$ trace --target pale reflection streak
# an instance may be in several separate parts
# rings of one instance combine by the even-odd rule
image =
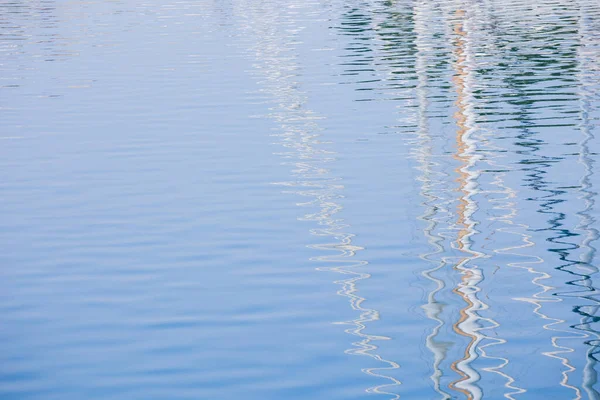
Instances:
[[[508,186],[504,180],[505,172],[498,172],[491,183],[498,188],[493,193],[504,195],[506,197],[488,200],[493,204],[493,209],[506,211],[504,215],[488,217],[490,221],[500,221],[510,226],[518,226],[528,230],[528,226],[515,223],[514,220],[517,215],[517,211],[515,199],[517,195],[515,190]],[[492,338],[488,336],[490,343],[479,346],[482,357],[498,360],[502,363],[498,366],[482,368],[486,371],[495,373],[505,378],[506,382],[503,386],[510,391],[503,395],[505,398],[514,400],[515,396],[526,392],[526,389],[516,385],[516,379],[503,370],[510,362],[509,358],[487,355],[488,347],[491,351],[496,346],[502,345],[508,343],[505,339],[498,337]],[[494,231],[518,235],[522,240],[523,245],[505,248],[495,249],[491,250],[497,254],[510,254],[525,257],[519,253],[509,252],[520,248],[532,246],[533,242],[530,241],[530,237],[520,232],[511,231],[506,228],[498,228]],[[487,163],[499,170],[505,170],[506,166],[502,165],[487,154]],[[491,323],[490,327],[480,329],[494,329],[500,327],[500,324],[490,319],[486,319]],[[541,262],[537,257],[533,263]],[[494,146],[496,150],[500,147]]]
[[[336,272],[346,277],[334,282],[340,286],[337,294],[349,299],[352,309],[359,313],[357,318],[336,324],[350,325],[346,332],[359,338],[350,349],[346,350],[347,354],[367,356],[385,365],[380,367],[364,368],[363,372],[371,376],[384,379],[390,382],[365,389],[369,393],[386,394],[397,400],[400,396],[389,391],[394,387],[401,385],[400,381],[390,375],[386,375],[386,371],[398,369],[400,365],[376,353],[378,346],[374,343],[379,340],[389,340],[389,337],[365,333],[367,325],[380,319],[379,311],[364,306],[365,298],[359,295],[358,283],[371,277],[369,273],[359,270],[369,262],[355,258],[363,248],[353,243],[354,234],[345,231],[349,226],[337,214],[343,209],[338,200],[343,197],[344,188],[339,178],[332,176],[326,164],[336,161],[334,153],[324,149],[320,138],[318,121],[320,117],[306,107],[307,97],[300,87],[299,77],[301,73],[294,47],[298,42],[298,34],[302,29],[291,16],[285,14],[291,9],[304,7],[300,5],[284,10],[273,3],[266,3],[261,7],[247,6],[244,15],[249,18],[248,29],[257,39],[252,48],[257,61],[256,70],[265,79],[261,83],[263,89],[276,103],[269,117],[278,122],[282,133],[273,135],[281,138],[279,143],[287,150],[279,154],[292,168],[293,181],[273,183],[292,189],[288,192],[308,198],[308,200],[297,205],[318,208],[316,212],[308,213],[299,219],[315,222],[319,227],[310,230],[312,235],[329,238],[332,242],[308,246],[313,249],[335,253],[330,255],[320,255],[310,259],[321,264],[316,270]]]
[[[578,230],[583,231],[584,235],[581,246],[584,250],[580,257],[580,263],[579,267],[584,269],[585,275],[580,284],[587,289],[588,293],[581,297],[592,302],[592,305],[577,307],[576,311],[582,315],[581,323],[574,327],[585,332],[589,335],[585,343],[588,347],[585,366],[583,370],[583,388],[589,399],[600,399],[600,394],[595,387],[598,381],[597,357],[600,346],[600,332],[592,326],[598,318],[600,310],[600,304],[594,296],[598,293],[592,278],[598,273],[598,269],[594,264],[596,249],[593,244],[600,236],[600,232],[595,227],[596,220],[592,214],[594,210],[596,193],[592,188],[592,179],[595,162],[591,154],[590,145],[595,138],[592,117],[592,101],[597,94],[594,85],[594,69],[599,67],[600,58],[594,50],[594,46],[598,45],[599,35],[589,26],[585,15],[591,15],[593,11],[579,3],[578,25],[580,44],[577,52],[580,113],[579,112],[580,127],[583,137],[579,145],[579,161],[584,167],[584,174],[580,182],[582,197],[585,203],[585,209],[579,212],[580,220]]]
[[[578,229],[586,232],[581,244],[584,251],[580,258],[579,268],[584,270],[585,276],[578,283],[588,289],[588,293],[580,297],[590,300],[597,304],[579,307],[577,311],[584,315],[578,328],[594,336],[593,340],[588,340],[589,346],[586,363],[583,373],[584,381],[583,386],[590,399],[600,398],[600,393],[593,387],[597,380],[597,373],[595,369],[597,362],[596,355],[600,339],[600,333],[591,326],[600,310],[597,299],[593,297],[597,292],[592,277],[597,274],[598,269],[593,263],[596,251],[592,243],[600,236],[598,230],[594,228],[595,218],[591,215],[595,202],[596,193],[591,190],[591,178],[593,174],[593,161],[589,153],[589,141],[595,138],[585,118],[586,101],[582,99],[582,113],[583,121],[581,125],[581,129],[585,137],[580,144],[580,161],[585,167],[585,174],[580,182],[581,188],[586,205],[584,210],[578,213],[580,217],[580,224]]]
[[[468,87],[472,75],[467,64],[467,44],[462,25],[454,27],[454,33],[459,35],[458,43],[461,47],[455,50],[458,63],[455,83],[457,87],[459,112],[455,116],[459,129],[457,139],[460,153],[455,156],[462,164],[458,170],[461,195],[458,216],[461,227],[458,240],[459,248],[470,256],[462,259],[456,267],[463,275],[463,284],[454,290],[468,305],[461,313],[461,320],[454,326],[455,332],[470,339],[464,358],[453,363],[451,368],[462,377],[450,386],[470,398],[483,398],[483,393],[475,384],[479,379],[479,374],[469,365],[477,356],[478,349],[482,358],[500,361],[499,365],[483,369],[501,376],[506,380],[504,386],[511,392],[504,394],[506,398],[513,399],[512,395],[525,391],[513,385],[516,380],[502,370],[510,361],[506,358],[489,356],[484,349],[489,346],[507,343],[502,338],[485,336],[482,331],[500,326],[494,319],[481,317],[477,312],[486,309],[487,305],[478,298],[476,285],[483,279],[481,270],[476,267],[468,267],[467,263],[485,255],[471,249],[469,237],[478,232],[474,229],[475,223],[470,216],[478,208],[471,196],[481,190],[475,190],[477,173],[470,170],[477,160],[473,153],[475,148],[474,123],[473,100]],[[434,251],[420,255],[422,259],[434,263],[434,267],[421,273],[425,278],[435,283],[435,289],[428,293],[427,304],[423,306],[428,318],[437,323],[426,339],[426,346],[434,355],[432,380],[436,391],[445,399],[451,398],[450,394],[441,389],[440,379],[444,373],[440,367],[452,342],[438,342],[436,338],[445,323],[441,317],[445,305],[437,301],[436,296],[446,285],[444,280],[436,278],[434,273],[450,264],[451,260],[446,255],[436,262],[433,257],[446,251],[443,245],[444,238],[435,232],[440,214],[448,212],[447,206],[449,202],[436,194],[434,188],[449,180],[450,176],[444,171],[436,173],[433,167],[438,164],[432,160],[432,141],[429,130],[427,114],[428,103],[427,92],[427,65],[432,60],[427,60],[428,35],[435,23],[435,19],[428,20],[435,11],[430,3],[418,2],[414,5],[415,43],[417,50],[415,64],[417,78],[416,97],[418,105],[417,110],[418,144],[415,150],[422,174],[419,180],[423,182],[421,194],[426,200],[422,203],[427,209],[419,218],[427,223],[424,233]],[[490,343],[478,346],[484,339]],[[488,327],[478,327],[485,321]],[[458,12],[459,17],[464,17],[464,13]]]
[[[533,266],[544,263],[543,259],[537,256],[528,256],[517,251],[536,246],[531,236],[525,233],[530,227],[525,224],[516,222],[518,215],[517,201],[518,193],[504,179],[507,174],[514,170],[499,161],[500,154],[506,150],[494,143],[492,132],[485,132],[480,135],[481,139],[485,141],[487,151],[485,157],[486,163],[495,171],[494,178],[491,184],[497,188],[493,193],[505,196],[488,200],[492,205],[492,209],[505,211],[504,215],[490,216],[489,220],[503,223],[508,226],[496,228],[495,232],[500,232],[520,237],[520,245],[493,249],[492,252],[499,255],[508,255],[531,260],[507,263],[508,267],[523,269],[536,276],[531,280],[533,284],[542,290],[532,296],[535,300],[553,288],[540,283],[549,277],[549,275],[536,270]],[[518,395],[528,392],[523,388],[516,385],[516,378],[502,371],[510,362],[508,358],[487,355],[487,349],[491,350],[496,346],[508,343],[505,339],[497,337],[493,338],[487,337],[492,343],[479,346],[482,356],[501,361],[500,365],[483,369],[498,374],[506,379],[505,387],[511,391],[504,394],[504,398],[513,399]],[[492,320],[488,319],[491,323],[491,327],[482,329],[493,329],[501,326]],[[531,301],[519,298],[515,300],[530,302]],[[492,136],[489,141],[487,138],[488,134]]]
[[[445,252],[443,244],[444,238],[435,232],[438,225],[438,215],[449,212],[447,206],[448,200],[436,195],[434,188],[449,177],[448,173],[436,172],[433,167],[436,163],[433,158],[433,147],[427,115],[429,105],[428,96],[428,83],[427,68],[428,64],[426,35],[428,31],[428,19],[433,11],[430,3],[418,2],[414,6],[415,45],[417,50],[415,62],[415,69],[417,77],[416,96],[418,105],[417,112],[417,134],[418,142],[414,149],[414,155],[419,164],[418,168],[422,173],[418,180],[422,182],[420,194],[425,200],[420,204],[426,208],[425,213],[418,217],[427,224],[423,230],[429,244],[434,248],[433,252],[420,254],[420,258],[434,265],[430,269],[423,271],[421,275],[435,284],[435,289],[429,292],[427,296],[427,303],[422,306],[428,318],[434,321],[436,325],[426,339],[426,347],[430,350],[434,357],[432,365],[433,372],[430,378],[433,382],[434,390],[444,399],[450,399],[451,395],[443,390],[440,382],[443,375],[441,364],[447,357],[447,353],[451,344],[437,339],[440,332],[445,323],[441,316],[445,307],[445,303],[437,301],[436,295],[446,287],[445,280],[435,277],[435,272],[440,270],[447,266],[445,258],[435,261],[434,257]]]
[[[471,248],[471,237],[476,234],[476,222],[472,217],[478,207],[472,197],[477,191],[477,181],[478,174],[473,168],[478,158],[475,154],[476,144],[472,136],[474,129],[473,106],[471,102],[470,82],[472,75],[468,64],[470,56],[468,29],[468,19],[464,10],[460,9],[455,12],[456,20],[452,26],[455,34],[454,51],[454,60],[455,76],[453,80],[457,93],[456,105],[458,109],[455,115],[456,123],[458,127],[456,138],[457,152],[454,158],[462,164],[457,169],[459,189],[461,193],[457,210],[459,231],[455,246],[465,254],[454,266],[462,275],[461,283],[452,291],[462,298],[466,305],[460,312],[460,319],[452,325],[456,333],[469,339],[463,358],[455,361],[450,367],[461,376],[450,384],[450,388],[462,393],[469,399],[477,400],[483,398],[483,393],[476,383],[481,379],[479,373],[470,365],[477,357],[477,347],[483,337],[478,331],[478,311],[488,307],[476,296],[480,290],[477,286],[483,279],[482,271],[476,266],[471,266],[470,262],[485,255]]]
[[[488,189],[478,188],[478,192],[486,197],[493,210],[504,209],[508,210],[507,214],[497,217],[493,215],[488,215],[488,221],[502,221],[511,224],[516,212],[514,200],[517,193],[505,184],[504,177],[508,168],[498,163],[499,155],[507,150],[498,145],[492,132],[477,123],[477,129],[474,129],[473,137],[478,145],[477,149],[482,156],[481,161],[490,166],[493,171],[485,172],[493,174],[493,179],[490,183],[493,188]],[[494,318],[485,318],[479,315],[481,322],[486,322],[487,326],[479,327],[476,332],[482,335],[483,339],[477,347],[482,359],[495,360],[500,364],[489,367],[482,367],[482,370],[499,375],[505,380],[504,387],[508,390],[502,395],[505,398],[514,400],[516,396],[526,392],[524,388],[517,386],[515,377],[506,372],[505,368],[510,362],[509,358],[493,355],[494,350],[498,350],[497,346],[501,346],[507,343],[505,339],[498,336],[495,330],[501,326]],[[473,41],[472,46],[480,50],[482,46],[491,52],[495,45],[491,37],[490,29],[495,18],[489,2],[470,2],[467,6],[472,19],[477,21],[472,27],[476,32],[470,40],[470,33],[464,28],[468,21],[463,25],[462,34],[467,41]],[[465,57],[464,61],[466,69],[470,72],[480,67],[485,68],[486,62],[479,60],[475,57]],[[485,97],[477,97],[477,103],[471,91],[465,99],[471,99],[480,110],[488,108]],[[484,116],[476,114],[472,116],[480,120],[486,120]],[[485,331],[491,331],[495,333],[494,337],[484,334]],[[495,229],[488,237],[498,232],[503,229]],[[497,194],[506,196],[500,199],[495,198]],[[494,194],[493,198],[488,198],[489,194]],[[466,46],[465,51],[469,49],[470,46]],[[477,82],[480,88],[482,82]],[[498,253],[493,248],[491,252]],[[466,84],[470,80],[465,80]],[[469,111],[474,114],[474,110]]]

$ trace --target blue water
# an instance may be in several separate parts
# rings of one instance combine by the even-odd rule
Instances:
[[[600,111],[600,3],[594,0],[551,0],[544,2],[505,0],[380,1],[118,0],[106,1],[0,0],[0,400],[347,399],[600,399],[600,299],[597,251],[600,228],[597,202]]]

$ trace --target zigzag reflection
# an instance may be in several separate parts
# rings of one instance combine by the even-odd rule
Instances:
[[[539,203],[535,214],[545,217],[544,228],[535,230],[531,229],[533,235],[545,236],[542,232],[551,233],[543,239],[550,244],[550,255],[558,255],[560,265],[556,270],[567,272],[572,276],[580,275],[569,269],[577,263],[567,259],[569,254],[579,247],[571,241],[575,234],[566,228],[567,213],[561,211],[559,206],[565,201],[564,196],[570,187],[561,187],[550,180],[548,176],[553,166],[563,162],[564,158],[544,150],[547,144],[543,135],[545,129],[553,126],[543,124],[540,120],[560,119],[564,126],[570,126],[568,114],[563,109],[572,110],[569,106],[573,104],[571,97],[562,99],[561,109],[562,113],[547,112],[543,115],[538,111],[543,100],[538,97],[539,89],[535,83],[543,81],[525,81],[522,76],[530,70],[557,71],[561,65],[571,65],[574,59],[569,37],[562,38],[563,48],[556,51],[557,62],[550,62],[529,49],[515,56],[516,60],[524,63],[520,71],[507,71],[508,75],[506,79],[508,86],[519,97],[528,97],[528,102],[514,102],[510,100],[507,104],[517,106],[517,119],[521,133],[517,135],[518,145],[523,149],[517,153],[524,155],[521,165],[526,173],[527,188],[533,192],[527,200]],[[577,343],[585,336],[563,326],[568,322],[555,313],[560,310],[566,293],[555,293],[557,284],[550,284],[551,280],[558,278],[558,274],[552,274],[540,270],[544,268],[539,257],[539,271],[520,262],[511,266],[524,268],[538,276],[532,282],[543,289],[531,298],[517,298],[535,305],[534,313],[544,321],[543,328],[551,333],[550,343],[554,349],[541,352],[544,356],[560,361],[561,365],[559,384],[570,391],[576,400],[582,398],[582,391],[573,380],[576,369],[575,357]],[[546,78],[549,90],[557,93],[564,93],[570,86],[569,75],[560,73],[560,78]],[[549,24],[546,29],[563,29],[570,26],[571,20],[565,17],[563,24]],[[538,40],[545,40],[545,36],[534,31],[528,34],[529,40],[534,43]],[[562,8],[570,13],[574,11],[571,6]],[[553,262],[552,257],[545,260],[545,264]],[[543,306],[555,303],[555,308],[546,306],[544,311]],[[572,287],[575,281],[565,282]],[[526,235],[528,243],[532,243]]]
[[[398,363],[384,358],[376,352],[378,347],[374,342],[391,338],[384,336],[369,334],[365,332],[368,325],[380,319],[379,311],[364,305],[366,299],[359,294],[359,283],[371,277],[369,273],[361,271],[369,262],[357,259],[357,254],[364,248],[353,244],[355,235],[346,231],[350,227],[337,215],[342,209],[339,199],[343,198],[344,187],[339,178],[332,175],[326,165],[336,161],[335,153],[325,150],[320,139],[318,120],[322,118],[306,108],[307,98],[299,87],[300,69],[294,47],[301,28],[286,11],[266,2],[262,9],[249,6],[244,12],[249,21],[247,29],[255,36],[256,42],[252,48],[257,62],[256,68],[264,79],[261,83],[264,91],[275,100],[276,106],[272,108],[271,118],[279,123],[283,133],[272,135],[281,139],[278,143],[287,150],[276,154],[287,160],[284,164],[292,167],[293,181],[273,183],[291,189],[286,192],[308,198],[307,202],[299,203],[298,206],[317,208],[316,212],[307,213],[300,220],[315,222],[318,227],[310,230],[312,235],[331,239],[329,243],[310,245],[312,249],[333,254],[316,256],[309,259],[321,265],[316,270],[334,272],[343,275],[343,279],[334,282],[341,287],[336,294],[347,298],[353,310],[360,314],[352,320],[336,323],[351,326],[344,331],[358,338],[353,344],[353,348],[346,350],[346,354],[367,356],[379,362],[384,366],[362,369],[365,374],[390,382],[365,389],[367,393],[384,394],[398,400],[399,396],[391,391],[402,382],[385,372],[401,368]]]
[[[506,151],[490,139],[491,132],[477,122],[485,119],[482,115],[478,115],[474,109],[487,109],[486,99],[473,94],[474,86],[482,87],[482,83],[477,80],[482,77],[474,72],[486,64],[475,57],[476,47],[482,43],[494,43],[487,37],[490,26],[480,26],[484,22],[491,25],[494,18],[489,3],[467,2],[455,12],[452,30],[456,37],[454,51],[455,59],[454,68],[456,72],[454,82],[458,96],[457,103],[458,111],[455,116],[459,129],[457,133],[457,145],[460,152],[454,157],[461,162],[460,175],[461,204],[459,221],[464,228],[459,234],[459,241],[465,238],[475,236],[474,221],[469,224],[462,210],[469,208],[473,209],[486,207],[486,204],[477,204],[471,197],[477,194],[486,198],[492,208],[486,217],[490,221],[502,221],[511,225],[517,209],[509,201],[517,195],[502,179],[508,168],[498,163],[499,153]],[[465,300],[472,310],[475,304],[479,304],[479,309],[473,310],[471,318],[478,326],[470,332],[458,332],[472,339],[467,349],[472,346],[472,353],[466,352],[462,362],[474,362],[478,353],[480,358],[500,362],[494,366],[481,368],[480,370],[496,374],[505,380],[503,397],[514,400],[517,395],[527,392],[524,388],[517,386],[516,379],[505,370],[510,362],[509,358],[495,355],[507,341],[496,334],[495,330],[501,326],[495,319],[481,315],[490,307],[473,295],[473,299]],[[481,169],[487,169],[482,165],[477,171],[473,171],[476,162],[492,167],[484,173],[492,175],[491,188],[485,189],[482,183],[477,182]],[[483,391],[477,387],[475,391],[457,388],[469,398],[485,397]],[[471,258],[462,261],[463,265],[477,258],[491,258],[492,255],[471,251]],[[468,371],[461,371],[461,380],[466,381],[470,378],[476,382],[480,376],[476,372],[470,376]],[[509,213],[498,217],[493,216],[491,210],[508,209]],[[472,266],[481,276],[479,280],[472,279],[474,285],[482,281],[484,269]],[[485,239],[504,230],[497,227]],[[493,199],[498,194],[507,196],[500,199]],[[492,248],[492,252],[498,254],[501,250]],[[461,316],[461,321],[467,318],[464,312]],[[496,335],[484,334],[488,331]],[[481,297],[488,296],[482,292]],[[500,207],[494,203],[501,203]]]
[[[482,369],[503,377],[508,391],[504,396],[511,399],[514,394],[523,393],[523,389],[514,386],[515,379],[502,370],[510,362],[507,358],[488,355],[484,348],[505,343],[502,338],[486,336],[483,332],[500,326],[495,320],[478,315],[488,307],[478,296],[478,284],[483,278],[483,272],[479,267],[470,265],[475,260],[486,255],[471,248],[471,238],[478,233],[472,216],[478,208],[473,196],[481,192],[477,183],[478,173],[474,166],[481,158],[475,154],[476,147],[473,98],[470,87],[474,78],[469,53],[469,46],[464,25],[466,14],[460,11],[456,15],[458,21],[445,36],[432,27],[446,20],[443,11],[434,4],[423,2],[415,2],[412,12],[414,27],[414,45],[416,49],[414,64],[416,79],[414,114],[404,109],[403,114],[408,116],[399,127],[404,128],[416,125],[416,138],[408,140],[422,175],[417,179],[422,182],[421,191],[425,212],[418,218],[426,223],[423,232],[434,251],[420,254],[420,258],[432,264],[431,268],[422,272],[422,276],[434,284],[434,289],[427,294],[427,302],[423,307],[427,317],[436,324],[426,339],[425,345],[433,355],[431,380],[435,391],[444,399],[452,398],[451,394],[443,389],[444,363],[448,358],[449,350],[458,343],[454,338],[440,340],[447,318],[444,314],[447,305],[437,299],[447,286],[446,280],[436,276],[450,264],[462,274],[464,280],[452,290],[468,305],[460,311],[459,321],[453,324],[454,332],[469,339],[463,357],[452,362],[450,366],[461,378],[449,384],[449,388],[464,394],[468,398],[483,398],[483,393],[476,383],[480,380],[479,372],[471,365],[478,357],[500,361],[498,365]],[[454,52],[456,77],[454,81],[458,98],[455,119],[458,126],[457,139],[458,152],[453,158],[461,163],[456,171],[460,190],[457,224],[459,228],[456,246],[467,257],[461,257],[458,262],[448,255],[443,242],[451,237],[438,231],[445,226],[450,227],[454,212],[449,209],[454,200],[449,194],[452,188],[446,186],[452,179],[442,154],[434,154],[435,139],[432,135],[429,118],[432,113],[429,97],[436,96],[428,92],[431,85],[428,68],[439,63],[440,53],[447,58],[447,53],[441,53],[431,45],[436,41],[453,34],[457,36]]]
[[[549,323],[544,324],[543,329],[555,332],[561,332],[561,336],[554,336],[551,340],[552,346],[558,350],[542,353],[549,357],[559,359],[566,368],[562,373],[561,385],[574,391],[576,398],[580,398],[580,393],[577,388],[568,382],[570,373],[576,370],[566,357],[566,353],[572,353],[574,349],[558,344],[561,339],[572,339],[578,337],[573,335],[563,336],[567,331],[558,329],[558,325],[562,324],[565,320],[550,317],[541,311],[543,304],[547,302],[557,303],[562,300],[549,296],[549,291],[554,288],[542,282],[552,277],[548,273],[538,271],[533,266],[541,264],[545,261],[540,257],[521,254],[519,250],[535,246],[531,236],[526,233],[529,228],[528,225],[514,222],[517,215],[516,199],[517,195],[516,191],[509,187],[504,180],[504,176],[513,169],[497,163],[494,156],[490,154],[485,154],[485,161],[497,171],[505,171],[497,175],[492,183],[500,189],[495,193],[504,193],[506,197],[492,201],[498,203],[497,209],[505,209],[507,214],[496,217],[490,217],[490,220],[500,221],[511,226],[510,228],[501,228],[496,231],[521,236],[522,244],[493,250],[497,254],[517,256],[518,258],[531,257],[533,261],[527,262],[514,262],[506,264],[512,267],[524,269],[535,276],[532,283],[542,289],[530,298],[519,297],[515,299],[534,304],[534,313]],[[514,385],[515,381],[511,376],[505,376],[507,380],[506,387],[514,391],[503,394],[507,398],[513,398],[517,395],[525,393],[525,389],[519,388]],[[494,346],[506,343],[503,339],[496,342],[478,347],[479,351],[485,354],[485,349]],[[503,375],[501,369],[509,363],[507,358],[500,366],[493,368],[485,368],[485,370],[496,372]],[[487,146],[492,146],[494,139],[490,132],[491,139],[487,142]],[[485,104],[479,104],[480,108],[493,108]],[[536,172],[533,180],[541,176]],[[494,18],[487,18],[484,20],[491,20]],[[500,150],[495,147],[494,152]]]
[[[594,259],[597,251],[594,244],[600,236],[600,232],[595,227],[596,220],[593,216],[596,193],[592,188],[592,179],[594,171],[594,159],[591,154],[590,146],[595,138],[592,118],[594,97],[598,94],[593,90],[595,81],[593,71],[598,68],[600,52],[590,51],[600,38],[600,33],[594,30],[586,19],[586,14],[591,14],[590,10],[579,3],[578,29],[581,42],[577,55],[578,67],[580,114],[579,112],[580,127],[583,137],[579,145],[579,161],[584,167],[584,174],[580,181],[582,197],[585,203],[585,209],[579,212],[580,222],[577,230],[585,232],[580,247],[584,250],[579,259],[579,266],[585,274],[579,284],[588,291],[580,296],[593,304],[574,307],[574,311],[582,316],[580,324],[573,327],[584,332],[588,335],[584,343],[588,346],[585,366],[583,370],[583,388],[589,399],[600,399],[600,393],[595,387],[598,382],[598,376],[597,365],[600,352],[600,331],[593,326],[599,319],[600,303],[595,296],[599,290],[594,286],[593,278],[598,272],[598,268],[594,264]]]
[[[444,238],[436,232],[442,215],[449,216],[450,212],[448,208],[451,201],[441,195],[436,195],[435,188],[444,182],[450,181],[448,173],[435,171],[436,162],[433,156],[433,146],[427,114],[429,105],[428,96],[428,77],[427,70],[428,60],[426,35],[428,22],[426,17],[431,16],[432,10],[429,4],[419,3],[414,5],[414,20],[416,36],[415,43],[417,50],[415,65],[417,77],[416,98],[418,103],[417,130],[418,138],[414,148],[415,157],[419,164],[418,168],[423,174],[418,178],[422,183],[420,194],[425,200],[421,203],[427,210],[418,218],[425,222],[426,226],[423,230],[429,244],[434,248],[433,252],[420,254],[420,258],[434,266],[422,272],[422,276],[431,281],[435,284],[435,288],[427,294],[427,304],[422,306],[428,318],[434,321],[436,325],[426,339],[426,347],[430,350],[434,357],[432,365],[433,372],[430,378],[433,383],[435,391],[444,399],[450,399],[451,395],[442,389],[441,378],[443,374],[441,366],[447,357],[448,349],[454,344],[437,339],[445,323],[442,317],[445,306],[443,302],[438,301],[437,296],[446,286],[445,280],[436,277],[435,273],[446,267],[448,263],[444,258],[438,260],[434,259],[445,253]]]
[[[561,297],[553,296],[555,273],[544,268],[541,247],[545,244],[527,221],[545,213],[549,218],[550,243],[569,244],[560,254],[563,272],[574,263],[565,257],[578,245],[561,241],[567,234],[554,205],[564,193],[553,189],[547,175],[559,159],[544,152],[541,120],[557,119],[552,107],[533,106],[540,94],[539,81],[551,86],[553,78],[540,78],[531,83],[523,67],[513,68],[522,64],[540,69],[547,68],[544,60],[533,57],[529,48],[509,53],[502,41],[513,44],[505,25],[513,27],[510,18],[511,9],[534,13],[512,0],[498,8],[494,0],[461,4],[417,1],[409,3],[367,2],[345,11],[342,33],[353,45],[344,49],[345,83],[356,85],[364,101],[394,100],[404,118],[394,130],[406,134],[420,174],[424,235],[433,250],[419,255],[429,265],[421,274],[431,287],[422,306],[432,325],[424,341],[431,354],[433,388],[442,399],[463,396],[469,399],[484,399],[485,371],[502,378],[502,388],[498,381],[491,382],[491,390],[502,390],[505,398],[511,399],[532,394],[521,387],[529,383],[508,372],[519,366],[509,364],[517,354],[507,354],[515,345],[493,334],[500,324],[485,315],[492,314],[483,300],[484,274],[489,256],[509,267],[506,276],[519,275],[517,269],[527,272],[528,279],[513,298],[522,304],[514,309],[533,309],[532,324],[539,332],[550,331],[541,360],[555,359],[550,368],[560,369],[557,382],[577,397],[597,398],[596,356],[600,335],[593,327],[600,305],[584,304],[574,310],[581,315],[581,323],[564,330],[566,319],[557,314],[566,304]],[[386,366],[364,370],[367,374],[385,379],[391,383],[366,390],[399,398],[393,391],[400,382],[387,374],[400,366],[377,355],[376,341],[389,338],[366,334],[367,326],[380,318],[377,310],[367,308],[357,289],[360,282],[371,276],[363,270],[368,263],[357,256],[364,249],[354,243],[355,238],[339,215],[345,186],[331,174],[326,165],[335,162],[335,154],[326,152],[319,138],[319,117],[305,108],[306,99],[298,84],[299,67],[293,49],[299,27],[286,17],[286,11],[262,7],[261,22],[251,28],[260,39],[256,47],[257,69],[263,73],[265,91],[279,102],[270,116],[281,124],[280,144],[288,150],[281,154],[293,169],[293,181],[280,183],[308,200],[300,205],[318,209],[301,218],[319,225],[310,231],[313,235],[331,239],[329,243],[311,246],[315,251],[331,253],[312,258],[324,270],[341,274],[338,294],[347,298],[359,317],[342,323],[350,327],[345,331],[359,338],[346,353],[369,356]],[[580,246],[587,249],[577,267],[586,271],[574,280],[590,302],[597,293],[591,278],[597,271],[592,265],[598,234],[593,217],[594,195],[592,188],[593,157],[589,148],[593,138],[591,122],[581,128],[586,138],[580,144],[581,162],[587,171],[581,182],[581,195],[586,203],[578,229],[587,233]],[[444,151],[439,151],[435,122],[448,109],[448,99],[455,96],[457,112],[454,116],[456,153],[451,160]],[[584,393],[574,384],[576,347],[564,344],[583,338],[572,327],[587,335],[588,354],[584,375]],[[497,233],[504,233],[518,239],[517,245],[497,245],[485,253],[473,243],[480,237],[487,239]],[[523,27],[531,15],[513,25],[523,41],[545,41],[547,32],[537,33]],[[485,219],[505,225],[483,235],[478,235],[476,215],[491,210]],[[535,195],[524,203],[539,202],[533,217],[520,210],[519,196],[528,189]],[[476,95],[484,84],[480,67],[500,75],[488,89],[488,97]],[[447,317],[454,304],[446,304],[443,296],[451,291],[462,302],[458,318],[453,320]],[[478,63],[478,53],[506,51],[500,64]],[[430,82],[444,80],[443,67],[453,70],[453,88],[446,92]],[[517,150],[494,147],[499,130],[504,128]],[[482,40],[481,20],[491,25],[504,24],[502,32],[492,32]],[[445,244],[454,219],[454,249],[460,253],[458,259],[450,255],[453,249]],[[521,175],[525,189],[518,192],[510,178]],[[449,67],[443,66],[446,61],[431,56],[446,51],[444,58],[453,60]],[[478,121],[488,118],[493,127],[486,132]],[[462,279],[456,286],[452,281],[450,265]],[[500,162],[494,151],[507,153],[507,162]],[[498,171],[479,175],[484,164]],[[582,120],[591,100],[582,100]],[[490,194],[502,196],[480,203],[479,199]],[[450,188],[453,175],[458,189],[453,196]],[[579,88],[592,85],[584,79],[578,84]],[[555,73],[558,68],[551,66],[544,72]],[[493,190],[484,190],[485,183],[493,186]],[[582,292],[569,292],[583,299]],[[452,353],[461,346],[462,355]],[[564,87],[551,89],[561,94]],[[447,167],[460,164],[454,171]]]
[[[471,363],[478,357],[477,346],[482,339],[482,335],[478,331],[478,311],[488,307],[476,296],[480,290],[477,285],[483,280],[482,271],[476,266],[469,265],[473,261],[485,255],[471,248],[471,237],[476,234],[476,222],[472,218],[478,206],[472,198],[476,191],[478,174],[472,169],[477,160],[475,153],[476,144],[472,137],[474,126],[472,105],[470,101],[471,94],[469,87],[471,76],[468,64],[469,53],[467,31],[467,21],[464,10],[459,9],[456,13],[457,20],[454,24],[455,42],[455,67],[456,73],[454,81],[458,97],[456,103],[458,111],[455,115],[458,130],[456,135],[457,151],[455,157],[461,164],[456,170],[459,176],[458,181],[461,194],[459,199],[457,224],[460,228],[456,242],[457,248],[466,254],[453,267],[462,273],[462,281],[453,291],[463,299],[467,306],[460,310],[460,319],[453,324],[455,332],[470,339],[463,358],[455,361],[450,367],[460,375],[459,379],[452,382],[450,388],[461,392],[469,399],[482,399],[483,393],[476,383],[480,378],[479,373],[471,367]]]

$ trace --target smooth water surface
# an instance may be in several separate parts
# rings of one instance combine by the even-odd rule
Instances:
[[[600,4],[595,0],[516,1],[512,0],[373,1],[369,0],[139,0],[0,0],[0,400],[344,399],[600,399],[600,308],[598,172],[600,116]]]

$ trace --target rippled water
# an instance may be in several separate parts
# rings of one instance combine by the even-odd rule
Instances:
[[[600,105],[600,4],[595,0],[551,0],[544,2],[505,0],[380,1],[252,0],[108,1],[0,0],[0,262],[0,399],[116,399],[121,400],[182,399],[599,399],[600,307],[597,244],[600,233],[597,202]]]

